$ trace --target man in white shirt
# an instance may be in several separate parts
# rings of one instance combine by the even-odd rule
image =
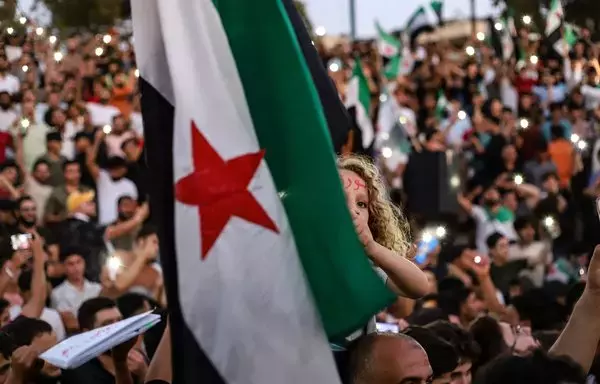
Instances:
[[[73,248],[63,250],[61,254],[61,261],[64,267],[65,271],[66,280],[52,291],[51,298],[51,302],[52,308],[56,309],[61,315],[67,328],[75,330],[79,328],[76,320],[77,312],[82,303],[89,299],[97,297],[100,293],[102,289],[100,284],[88,281],[85,277],[86,264],[83,255],[86,250]]]
[[[10,128],[15,122],[18,118],[18,113],[14,110],[10,94],[6,91],[2,91],[0,94],[0,132],[5,132],[10,130]]]
[[[86,106],[90,114],[93,126],[98,126],[111,125],[114,117],[120,114],[120,112],[116,107],[109,104],[110,98],[110,91],[106,89],[102,89],[99,94],[100,99],[100,103],[95,103],[89,102]]]
[[[9,73],[10,65],[5,55],[0,55],[0,91],[6,91],[12,95],[18,93],[20,90],[20,84],[19,79]]]
[[[96,182],[97,187],[98,205],[98,219],[100,225],[109,225],[117,219],[118,215],[117,207],[120,196],[129,196],[134,199],[138,199],[138,192],[134,183],[125,177],[127,173],[127,164],[124,158],[116,156],[108,158],[106,165],[106,169],[101,169],[96,162],[97,155],[100,143],[104,140],[104,134],[102,130],[98,130],[94,144],[89,150],[86,156],[86,164],[92,177]]]

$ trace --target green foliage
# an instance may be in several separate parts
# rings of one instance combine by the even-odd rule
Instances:
[[[86,29],[94,31],[107,26],[113,26],[117,20],[121,17],[122,6],[123,0],[39,0],[52,12],[53,18],[53,24],[60,29],[65,30],[73,30]]]
[[[296,8],[297,9],[304,22],[307,29],[312,36],[312,34],[314,29],[307,12],[306,7],[303,1],[297,0],[294,1]]]

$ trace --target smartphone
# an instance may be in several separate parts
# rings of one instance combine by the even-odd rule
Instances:
[[[27,234],[21,233],[23,234],[19,234],[13,235],[11,237],[11,241],[12,249],[16,251],[17,250],[25,250],[29,249],[32,236],[31,234]]]
[[[378,332],[384,332],[399,333],[399,327],[397,324],[381,323],[376,323],[376,328]]]

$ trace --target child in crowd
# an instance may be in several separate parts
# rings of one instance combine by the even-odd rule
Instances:
[[[390,289],[398,295],[414,299],[424,296],[429,290],[429,285],[427,277],[411,260],[415,252],[415,248],[409,240],[408,225],[407,221],[401,212],[390,200],[378,169],[369,159],[355,155],[339,157],[338,167],[352,219],[361,242],[376,271],[382,278]],[[367,333],[375,331],[375,323],[373,318],[366,328]]]

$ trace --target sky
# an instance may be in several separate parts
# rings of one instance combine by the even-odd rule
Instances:
[[[412,13],[418,6],[429,4],[429,0],[355,0],[357,20],[357,33],[359,37],[371,37],[375,35],[374,20],[378,20],[384,29],[391,29],[402,28]],[[350,29],[349,22],[349,0],[303,0],[307,7],[311,20],[315,27],[324,26],[328,34],[349,34]],[[470,16],[470,0],[444,0],[444,18],[466,18]],[[487,16],[495,13],[490,0],[475,0],[477,17]]]
[[[358,37],[371,37],[375,36],[374,21],[376,18],[385,29],[391,29],[402,28],[412,13],[420,5],[428,5],[430,0],[355,0],[356,4],[357,26]],[[349,34],[350,30],[349,21],[349,0],[303,0],[307,7],[311,20],[315,27],[324,26],[328,34]],[[444,0],[444,18],[466,18],[470,16],[470,0]],[[491,5],[491,0],[475,0],[477,17],[483,17],[491,14],[495,11]],[[34,0],[18,0],[19,7],[24,10],[29,10]],[[39,12],[36,18],[44,23],[49,21],[49,15]]]

